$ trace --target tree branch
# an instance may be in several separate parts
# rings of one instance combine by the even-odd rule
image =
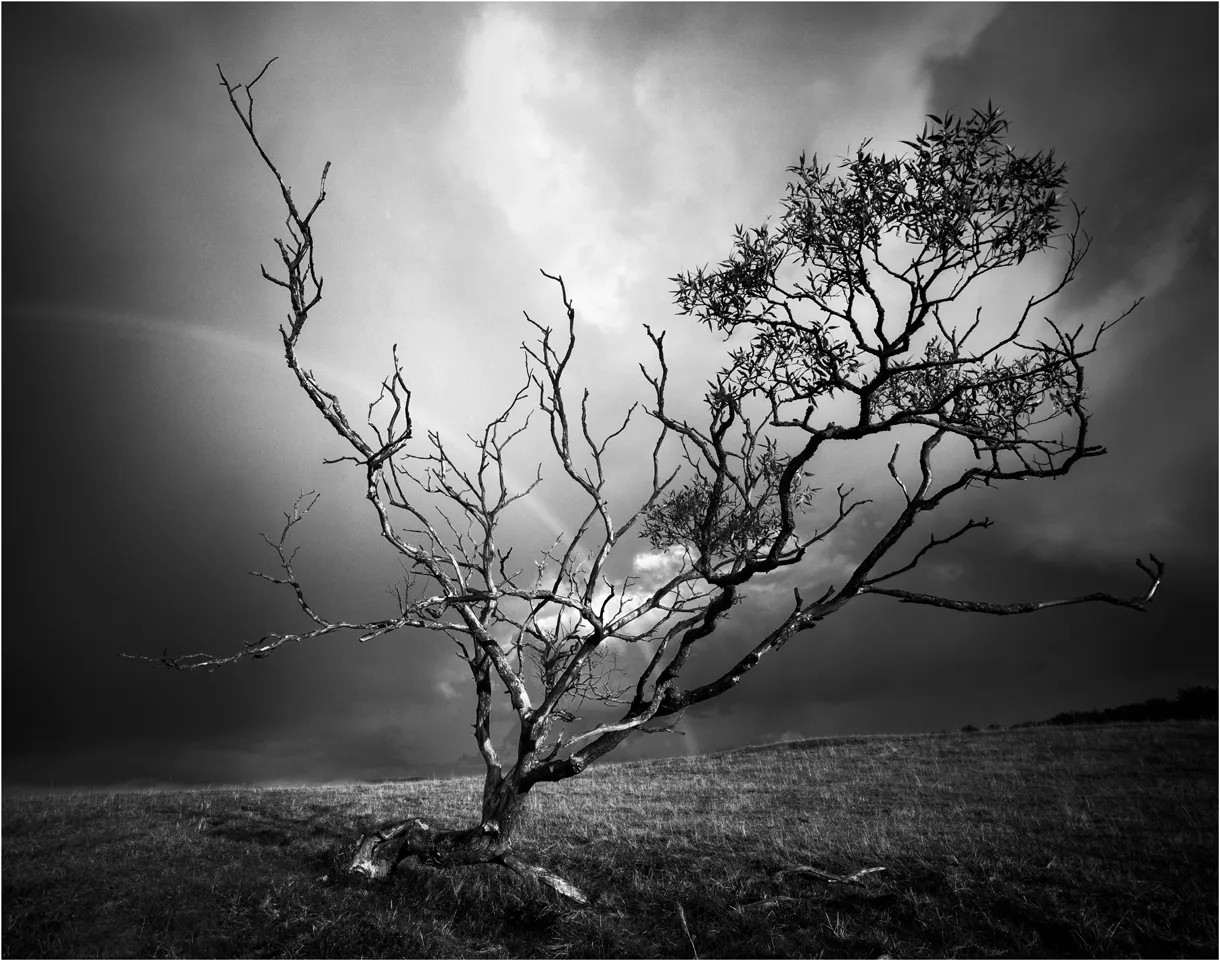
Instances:
[[[903,603],[924,604],[964,612],[1004,615],[1023,614],[1056,607],[1083,603],[1102,602],[1133,609],[1144,612],[1163,580],[1165,564],[1151,554],[1152,568],[1137,559],[1136,564],[1149,577],[1151,584],[1143,594],[1128,597],[1124,597],[1102,592],[1097,592],[1064,599],[1003,604],[956,600],[933,595],[890,588],[881,588],[873,586],[876,582],[870,582],[861,587],[859,594],[869,593],[898,598]]]

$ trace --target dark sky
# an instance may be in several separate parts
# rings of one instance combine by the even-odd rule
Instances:
[[[1058,481],[976,493],[935,523],[941,533],[983,512],[996,526],[949,548],[915,580],[965,598],[1006,601],[1143,588],[1134,560],[1152,550],[1169,563],[1167,581],[1148,614],[1090,605],[1001,620],[860,599],[683,722],[687,734],[638,738],[617,756],[699,752],[786,738],[1005,723],[1170,694],[1183,685],[1216,684],[1217,540],[1216,7],[1211,4],[583,6],[4,5],[3,14],[3,777],[5,788],[156,783],[290,782],[402,776],[464,770],[472,752],[470,687],[442,639],[402,634],[364,644],[334,638],[212,673],[170,673],[117,654],[232,650],[267,631],[301,627],[290,597],[245,572],[271,568],[259,531],[274,532],[300,489],[324,493],[301,533],[300,574],[327,613],[353,618],[386,612],[398,566],[381,548],[357,478],[320,462],[343,451],[284,369],[275,329],[286,307],[257,274],[283,224],[275,193],[215,81],[217,60],[238,80],[281,57],[258,88],[263,137],[303,197],[327,159],[335,163],[317,230],[327,296],[301,346],[305,361],[356,410],[369,400],[397,341],[415,394],[417,424],[458,438],[497,411],[520,381],[521,312],[558,324],[555,297],[537,267],[564,273],[580,309],[584,377],[606,417],[643,392],[634,364],[647,357],[640,322],[668,328],[691,390],[715,369],[723,345],[672,313],[667,276],[726,255],[731,227],[776,213],[787,167],[804,150],[838,157],[870,135],[883,148],[919,131],[924,113],[999,104],[1019,149],[1056,148],[1095,243],[1078,280],[1053,307],[1063,322],[1095,324],[1146,298],[1090,364],[1094,438],[1111,452]],[[859,526],[782,584],[755,594],[692,666],[692,681],[730,665],[792,583],[812,597],[865,547]],[[508,525],[527,547],[571,523],[570,496],[534,496]],[[1055,272],[1035,263],[991,289],[984,308],[1000,315]],[[889,503],[883,462],[854,454],[838,466]]]

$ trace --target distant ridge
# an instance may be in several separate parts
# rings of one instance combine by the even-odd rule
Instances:
[[[988,731],[1024,729],[1053,725],[1057,726],[1143,722],[1217,720],[1220,695],[1215,687],[1197,686],[1179,689],[1173,701],[1157,697],[1141,702],[1097,710],[1063,712],[1045,720],[1020,722],[1006,726],[990,724]],[[747,746],[712,752],[707,756],[716,756],[852,744],[873,740],[907,740],[954,733],[946,730],[917,733],[847,734],[795,739]],[[631,765],[664,764],[666,759],[642,759],[620,763]],[[968,723],[958,733],[976,733],[981,728]]]
[[[1042,725],[1060,725],[1093,724],[1121,722],[1154,722],[1176,720],[1216,720],[1218,713],[1218,690],[1213,687],[1196,686],[1180,689],[1173,701],[1162,698],[1153,698],[1142,702],[1098,710],[1063,712],[1041,722],[1027,721],[1012,725],[1013,729]]]

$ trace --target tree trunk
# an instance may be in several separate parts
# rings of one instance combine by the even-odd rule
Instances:
[[[545,884],[561,894],[581,904],[588,903],[588,899],[578,888],[546,869],[524,862],[513,853],[511,837],[524,800],[513,778],[503,778],[485,796],[481,824],[457,831],[438,828],[419,818],[388,822],[370,834],[362,835],[348,870],[374,880],[388,877],[403,859],[413,855],[422,863],[435,867],[444,868],[482,864],[499,864],[525,878]]]

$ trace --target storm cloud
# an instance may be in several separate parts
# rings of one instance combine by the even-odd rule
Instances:
[[[290,593],[249,576],[275,560],[257,532],[275,533],[300,490],[324,495],[302,530],[299,570],[320,610],[345,618],[385,614],[399,569],[378,543],[358,477],[321,461],[342,451],[284,368],[276,327],[287,308],[258,274],[283,226],[278,197],[219,88],[215,63],[242,81],[279,56],[257,90],[261,134],[301,197],[311,194],[326,160],[334,163],[316,233],[327,295],[301,345],[305,361],[356,410],[371,400],[397,342],[415,398],[417,427],[458,437],[496,415],[521,382],[522,313],[555,324],[560,306],[539,268],[564,274],[578,304],[581,344],[576,366],[607,423],[642,392],[643,322],[672,331],[679,385],[694,399],[724,353],[719,340],[673,314],[668,276],[726,256],[732,227],[776,213],[788,167],[803,150],[834,159],[871,136],[884,150],[919,131],[926,113],[998,104],[1018,149],[1055,148],[1095,242],[1079,276],[1054,309],[1093,325],[1145,297],[1090,365],[1094,438],[1111,452],[1058,481],[971,494],[935,521],[940,532],[985,512],[996,526],[948,547],[911,580],[966,598],[1005,601],[1143,588],[1133,560],[1153,550],[1170,565],[1162,593],[1147,614],[1087,606],[1003,619],[913,608],[866,597],[784,649],[727,696],[686,715],[685,734],[634,738],[617,757],[714,750],[784,738],[1004,723],[1160,695],[1216,680],[1216,115],[1216,8],[1208,5],[495,5],[5,6],[3,227],[3,774],[5,786],[322,781],[458,772],[471,755],[469,687],[444,640],[405,633],[367,643],[333,639],[213,673],[169,673],[116,655],[238,650],[243,640],[302,623]],[[720,673],[783,609],[795,584],[816,595],[849,561],[897,492],[891,489],[824,555],[751,596],[691,665],[691,682]],[[509,523],[526,545],[571,523],[569,494],[533,498]],[[1036,267],[997,290],[991,310],[1047,276]],[[840,464],[868,484],[885,472],[861,457]]]

